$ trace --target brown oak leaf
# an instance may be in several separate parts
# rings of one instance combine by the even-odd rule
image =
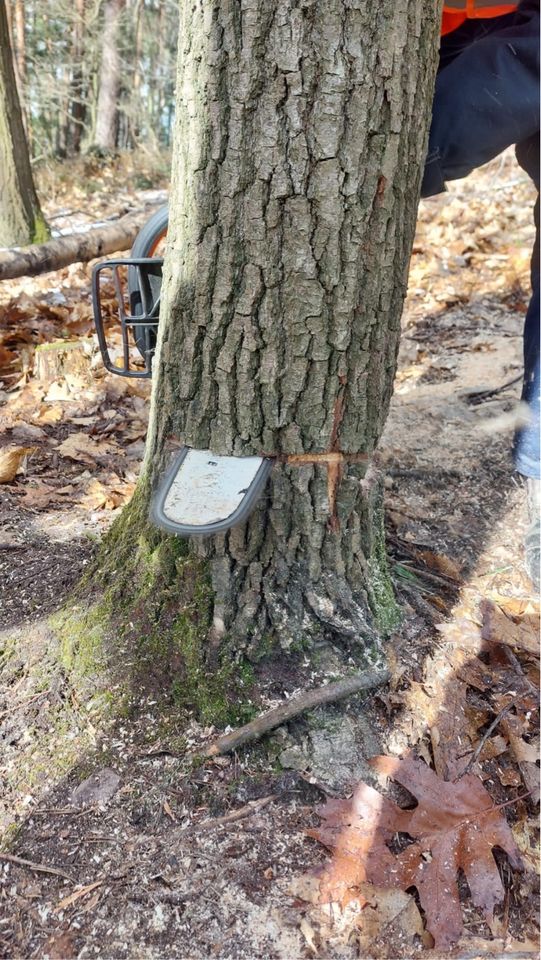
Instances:
[[[332,862],[321,871],[320,890],[322,900],[344,902],[357,896],[361,884],[367,881],[381,887],[403,889],[416,888],[426,917],[427,929],[434,939],[436,950],[447,950],[459,940],[463,926],[457,878],[459,868],[465,873],[473,902],[490,922],[495,906],[504,899],[504,891],[492,849],[497,846],[506,852],[513,867],[522,870],[522,860],[510,828],[478,778],[470,774],[453,783],[444,781],[422,761],[379,756],[370,761],[378,772],[400,783],[418,802],[414,809],[403,809],[366,784],[359,784],[351,801],[330,800],[319,812],[323,819],[321,826],[308,833],[333,851]],[[398,853],[393,853],[389,845],[400,835],[411,842]]]

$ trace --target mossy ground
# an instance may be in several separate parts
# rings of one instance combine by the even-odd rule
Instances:
[[[96,661],[86,661],[84,675],[73,671],[73,663],[66,662],[62,639],[44,620],[32,625],[14,629],[0,636],[0,680],[8,707],[0,713],[0,730],[4,745],[2,756],[2,797],[0,803],[0,833],[6,844],[12,835],[14,816],[23,816],[31,810],[35,802],[80,764],[82,758],[95,753],[101,736],[111,727],[114,716],[112,694],[96,671]]]
[[[129,702],[134,692],[153,698],[162,710],[188,713],[204,723],[222,725],[232,722],[243,722],[255,712],[248,695],[254,680],[251,665],[225,643],[214,662],[208,663],[208,635],[211,621],[212,595],[210,580],[205,562],[190,554],[187,541],[163,534],[147,522],[147,489],[144,483],[139,486],[133,499],[106,536],[89,571],[78,588],[76,600],[54,618],[53,625],[60,639],[61,660],[64,668],[81,677],[105,670]]]

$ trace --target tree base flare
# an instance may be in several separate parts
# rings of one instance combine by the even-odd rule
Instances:
[[[381,477],[374,470],[363,478],[354,464],[341,485],[338,498],[339,526],[327,523],[325,473],[320,467],[276,468],[268,493],[270,504],[261,503],[247,524],[219,538],[187,541],[163,534],[148,521],[149,483],[142,481],[132,501],[106,537],[83,587],[94,595],[98,588],[100,611],[107,611],[110,659],[114,674],[122,673],[129,664],[128,686],[183,709],[193,710],[202,721],[220,724],[246,722],[257,710],[260,693],[271,676],[280,674],[286,688],[312,685],[316,674],[322,678],[385,667],[384,638],[397,621],[398,613],[386,565],[384,545]],[[332,654],[332,670],[320,670],[322,650]]]
[[[320,467],[278,468],[271,481],[270,503],[261,503],[247,526],[233,530],[210,547],[201,545],[194,547],[209,558],[214,594],[214,636],[216,645],[224,635],[245,645],[249,656],[255,660],[270,642],[285,651],[306,650],[314,640],[327,639],[355,649],[368,666],[382,666],[384,660],[381,640],[399,621],[388,570],[384,544],[382,480],[377,471],[371,469],[363,479],[359,465],[351,465],[342,481],[337,498],[337,522],[330,524],[325,470]]]

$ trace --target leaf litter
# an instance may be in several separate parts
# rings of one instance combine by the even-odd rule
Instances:
[[[504,899],[504,890],[492,850],[497,846],[506,852],[513,867],[522,870],[522,861],[510,827],[477,777],[468,774],[455,783],[444,782],[421,760],[378,757],[370,761],[377,771],[396,780],[418,801],[413,810],[403,809],[365,783],[358,786],[351,801],[328,801],[320,812],[324,823],[308,833],[334,852],[333,861],[320,882],[321,896],[340,903],[353,896],[358,884],[367,881],[384,888],[417,889],[428,932],[433,936],[436,949],[446,950],[458,943],[463,927],[457,879],[458,870],[464,871],[474,905],[481,909],[488,922],[492,921],[495,906]],[[411,842],[397,854],[388,847],[395,836],[405,834]]]

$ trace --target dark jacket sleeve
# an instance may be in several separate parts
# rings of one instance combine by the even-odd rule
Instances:
[[[422,197],[430,196],[445,190],[445,181],[461,178],[499,154],[507,147],[532,137],[539,131],[540,94],[539,89],[539,0],[529,0],[520,6],[515,23],[497,32],[492,32],[465,47],[450,63],[440,70],[437,78],[427,158],[422,187]]]

